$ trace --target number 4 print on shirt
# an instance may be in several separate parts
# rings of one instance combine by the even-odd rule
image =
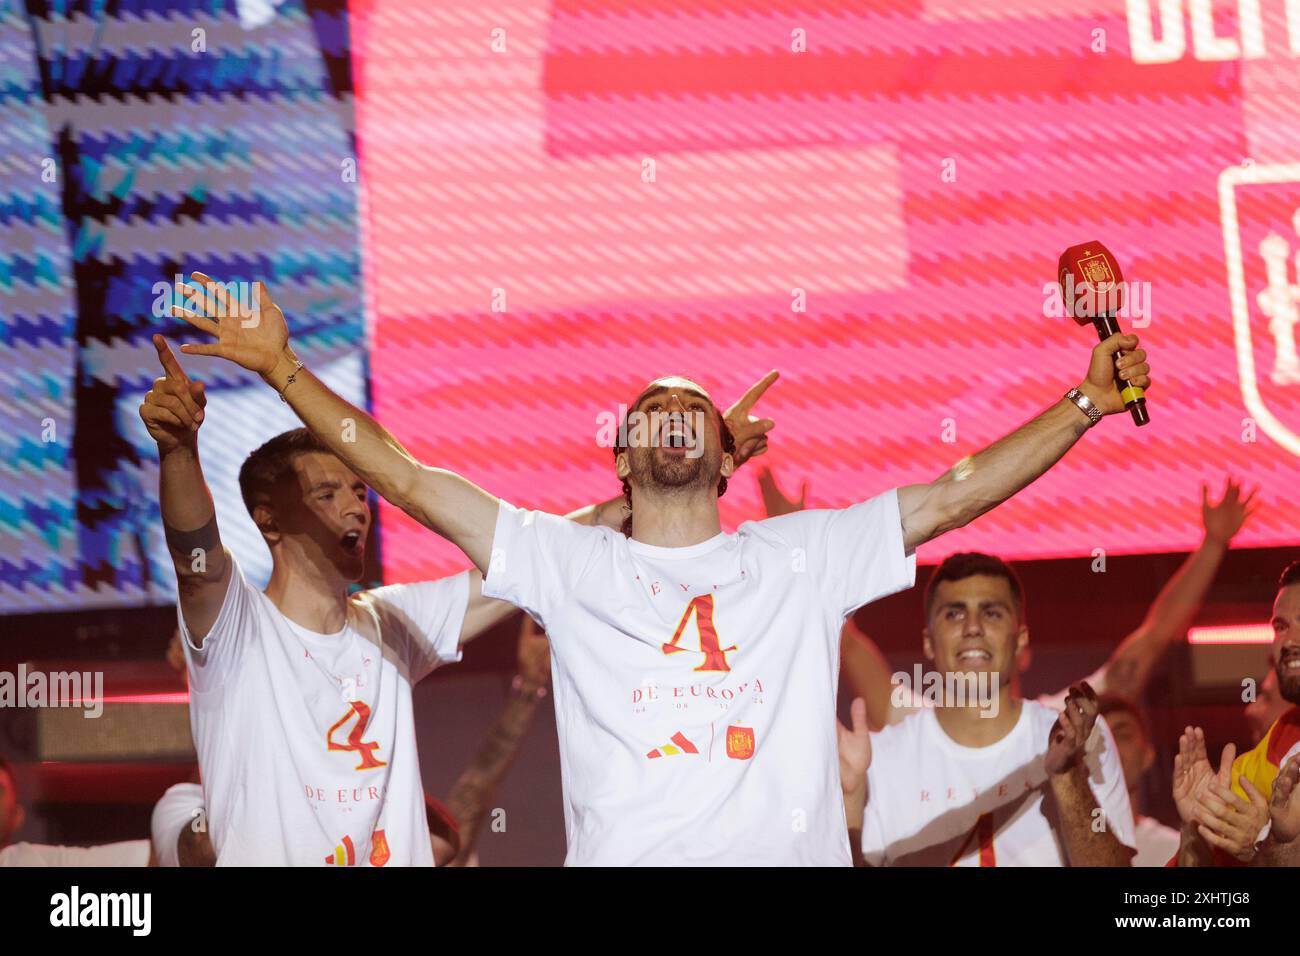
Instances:
[[[714,599],[712,594],[703,594],[692,599],[687,606],[670,641],[662,645],[662,652],[669,655],[688,649],[678,644],[690,619],[694,616],[698,635],[700,652],[705,656],[700,666],[693,669],[697,672],[728,672],[730,668],[726,659],[726,653],[737,650],[735,645],[722,650],[713,619]]]
[[[371,716],[371,710],[363,701],[352,701],[348,712],[329,728],[327,735],[327,747],[329,751],[357,752],[362,760],[354,769],[360,771],[386,766],[385,762],[377,759],[373,754],[379,749],[380,743],[373,741],[363,741],[363,737]],[[355,715],[355,721],[343,744],[334,739],[335,732],[346,722]]]

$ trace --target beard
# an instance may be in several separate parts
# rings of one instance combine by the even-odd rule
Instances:
[[[1280,696],[1291,704],[1300,705],[1300,672],[1290,669],[1286,666],[1289,660],[1293,660],[1298,654],[1290,653],[1281,656],[1275,668]]]
[[[629,450],[629,465],[634,485],[660,491],[686,491],[717,484],[720,473],[720,453],[706,448],[704,454],[693,457],[669,454],[661,447],[636,447]]]

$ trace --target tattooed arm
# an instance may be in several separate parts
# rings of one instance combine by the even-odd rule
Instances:
[[[165,376],[156,379],[138,411],[158,447],[160,459],[160,503],[166,539],[177,575],[180,608],[190,633],[199,645],[215,622],[228,585],[230,568],[218,531],[214,507],[199,461],[197,434],[204,417],[206,401],[203,383],[190,381],[161,335],[152,337]]]
[[[452,865],[464,865],[477,841],[485,814],[499,784],[510,767],[543,699],[549,679],[549,650],[546,638],[529,615],[523,613],[518,647],[519,673],[508,699],[494,723],[485,736],[473,761],[463,772],[452,789],[448,804],[459,826],[462,839],[462,850]]]
[[[1060,823],[1063,848],[1068,866],[1131,866],[1132,851],[1119,840],[1112,826],[1095,827],[1099,818],[1105,824],[1107,807],[1101,808],[1090,784],[1086,758],[1087,749],[1099,712],[1096,695],[1085,681],[1069,689],[1064,709],[1051,730],[1044,765]],[[1121,773],[1117,761],[1111,769],[1116,776]]]

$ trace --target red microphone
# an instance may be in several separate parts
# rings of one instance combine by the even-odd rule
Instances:
[[[1124,285],[1120,268],[1114,257],[1101,243],[1094,241],[1067,248],[1058,261],[1058,281],[1067,313],[1082,327],[1092,323],[1102,341],[1121,331],[1117,318],[1124,301]],[[1121,380],[1116,372],[1116,384],[1136,426],[1146,425],[1150,421],[1143,389]],[[1118,350],[1113,357],[1116,361],[1126,353]]]

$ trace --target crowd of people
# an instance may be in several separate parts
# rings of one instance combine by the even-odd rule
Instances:
[[[417,461],[369,415],[335,395],[294,354],[285,317],[258,282],[253,321],[222,285],[197,272],[186,294],[202,308],[173,311],[211,339],[180,350],[230,360],[260,375],[305,423],[252,451],[238,476],[244,503],[273,556],[267,588],[251,587],[222,540],[198,453],[207,400],[160,335],[154,338],[162,370],[140,409],[160,454],[160,510],[178,581],[178,619],[201,779],[169,790],[155,812],[151,859],[163,865],[427,865],[468,861],[493,791],[550,686],[559,738],[568,864],[621,865],[1294,865],[1300,858],[1300,796],[1300,562],[1284,570],[1273,606],[1271,701],[1251,711],[1262,738],[1211,763],[1202,728],[1185,728],[1172,777],[1177,831],[1141,814],[1135,794],[1156,753],[1139,699],[1158,658],[1186,631],[1253,502],[1231,481],[1218,501],[1202,500],[1205,539],[1102,668],[1055,695],[1026,701],[1018,689],[1029,641],[1024,588],[1014,570],[996,556],[959,552],[940,563],[925,591],[922,649],[939,693],[900,685],[876,645],[852,623],[857,608],[915,584],[917,547],[994,509],[1046,471],[1105,417],[1125,412],[1124,389],[1151,387],[1149,363],[1135,336],[1115,334],[1094,348],[1084,378],[1041,414],[931,482],[899,487],[843,509],[811,509],[783,497],[769,473],[759,476],[768,515],[724,534],[717,505],[736,469],[765,452],[773,422],[750,413],[777,376],[771,372],[724,412],[696,382],[674,377],[653,380],[632,403],[612,450],[622,495],[561,516],[516,508],[451,472]],[[521,671],[506,709],[440,813],[422,791],[411,688],[439,666],[460,660],[462,646],[522,609]],[[446,579],[351,592],[362,576],[372,490],[463,550],[474,569]],[[847,727],[835,719],[840,656],[854,695]],[[0,772],[0,814],[14,797]],[[0,842],[15,828],[0,815]]]

